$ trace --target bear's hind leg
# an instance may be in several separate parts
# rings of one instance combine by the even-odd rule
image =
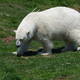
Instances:
[[[77,41],[77,51],[80,51],[80,39],[78,40]]]
[[[76,47],[75,43],[71,42],[66,42],[66,46],[62,49],[62,52],[69,51],[75,51],[77,47]]]
[[[69,34],[71,39],[75,44],[75,46],[77,51],[80,51],[80,30],[79,29],[75,29],[69,32]]]

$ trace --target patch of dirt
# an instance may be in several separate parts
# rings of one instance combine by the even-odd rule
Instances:
[[[56,79],[53,80],[70,80],[75,76],[73,75],[70,76],[64,75]]]
[[[14,40],[16,39],[12,36],[10,36],[2,39],[5,43],[9,43],[13,41]]]

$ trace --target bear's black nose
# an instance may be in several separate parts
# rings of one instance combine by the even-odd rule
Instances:
[[[21,46],[17,45],[15,46],[18,48]]]

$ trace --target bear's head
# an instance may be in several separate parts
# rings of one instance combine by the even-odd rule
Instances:
[[[27,47],[28,49],[29,43],[30,41],[32,36],[31,36],[30,32],[26,32],[25,30],[21,29],[16,29],[18,30],[14,31],[16,34],[16,43],[17,51],[17,55],[20,56],[26,52],[27,52]]]

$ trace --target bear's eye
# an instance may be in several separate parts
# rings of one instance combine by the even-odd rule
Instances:
[[[22,42],[23,42],[23,39],[18,40]]]

